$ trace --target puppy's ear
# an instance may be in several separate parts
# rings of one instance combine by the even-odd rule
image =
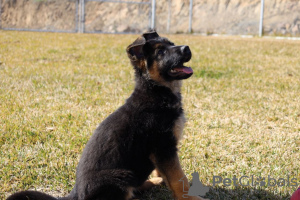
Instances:
[[[135,40],[132,44],[128,46],[126,50],[129,58],[132,61],[136,61],[141,59],[144,58],[143,46],[145,45],[148,40],[154,39],[159,37],[159,36],[156,31],[152,30],[150,31],[145,33],[140,37]]]
[[[136,39],[132,44],[127,47],[126,51],[128,56],[131,61],[136,61],[141,59],[144,58],[143,49],[143,47],[146,42],[146,41],[144,37],[140,37]]]
[[[143,34],[143,38],[144,37],[146,41],[153,39],[160,37],[159,36],[156,31],[152,30],[154,31],[150,31]]]

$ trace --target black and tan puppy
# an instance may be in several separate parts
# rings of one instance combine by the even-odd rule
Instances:
[[[189,188],[188,184],[183,187],[179,180],[185,176],[180,165],[177,153],[177,145],[182,133],[185,120],[181,102],[181,96],[180,92],[181,80],[189,78],[193,73],[192,69],[183,65],[189,61],[192,55],[188,46],[176,46],[167,39],[160,37],[155,31],[144,34],[127,47],[127,54],[135,70],[136,82],[135,89],[124,105],[109,116],[98,126],[85,148],[77,168],[76,183],[69,196],[61,199],[70,200],[126,200],[132,198],[133,191],[145,189],[162,182],[160,177],[147,180],[151,172],[155,169],[173,193],[175,199],[202,199],[199,197],[183,196]],[[8,200],[49,200],[56,199],[40,192],[27,191],[17,193],[9,197]],[[188,183],[186,177],[184,183]]]

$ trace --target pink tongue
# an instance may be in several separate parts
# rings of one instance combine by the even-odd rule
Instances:
[[[193,73],[193,72],[192,68],[188,67],[185,67],[181,68],[176,68],[173,70],[180,71],[181,71],[187,74]]]

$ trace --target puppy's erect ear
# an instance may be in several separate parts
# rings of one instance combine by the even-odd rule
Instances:
[[[129,58],[131,61],[135,61],[139,60],[144,57],[143,51],[143,47],[146,42],[145,38],[144,37],[140,37],[136,39],[132,44],[128,46],[126,50]]]
[[[160,37],[159,36],[156,31],[150,31],[145,33],[144,32],[143,37],[144,37],[146,41],[153,39]]]

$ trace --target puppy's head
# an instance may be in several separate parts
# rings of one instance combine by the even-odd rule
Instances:
[[[192,54],[188,46],[177,46],[173,43],[167,39],[159,36],[155,31],[145,33],[134,41],[132,44],[127,47],[127,53],[130,60],[136,71],[136,76],[146,77],[149,81],[149,79],[162,84],[176,80],[180,80],[188,78],[193,74],[193,70],[189,67],[184,66],[184,63],[188,62],[191,58]]]

